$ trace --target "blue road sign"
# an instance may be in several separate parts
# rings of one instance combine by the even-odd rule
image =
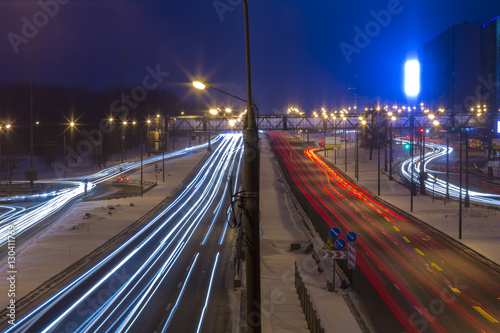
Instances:
[[[340,238],[335,241],[335,247],[339,250],[340,250],[344,249],[346,245],[346,241],[344,239]]]
[[[330,237],[334,238],[338,238],[340,235],[340,229],[336,227],[334,227],[330,229],[329,233]]]
[[[159,171],[158,168],[155,168],[154,171],[156,173]]]
[[[351,231],[352,232],[348,232],[346,236],[346,240],[349,242],[352,242],[356,241],[357,237],[356,233]]]

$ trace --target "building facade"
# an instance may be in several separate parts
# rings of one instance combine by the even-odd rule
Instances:
[[[483,25],[483,43],[482,66],[482,76],[484,80],[484,86],[482,90],[488,107],[493,110],[500,110],[500,84],[499,86],[500,78],[500,17],[496,17]]]
[[[481,73],[482,26],[483,25],[463,23],[454,25],[425,44],[422,65],[422,96],[425,101],[436,107],[442,108],[459,113],[478,103],[474,97]]]

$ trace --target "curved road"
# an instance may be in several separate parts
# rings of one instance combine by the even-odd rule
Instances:
[[[314,149],[303,149],[300,141],[286,134],[270,133],[272,140],[294,183],[309,203],[321,216],[329,228],[335,226],[341,228],[343,235],[348,231],[355,231],[358,235],[357,264],[407,332],[500,332],[500,268],[481,258],[464,246],[424,224],[413,219],[411,215],[386,207],[374,197],[356,185],[317,156]],[[401,332],[397,326],[385,328],[384,332]]]

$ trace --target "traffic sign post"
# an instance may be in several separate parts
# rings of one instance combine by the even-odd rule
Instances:
[[[355,243],[353,242],[349,242],[348,247],[348,269],[355,269],[356,265],[356,252]]]
[[[154,170],[156,177],[156,182],[157,184],[158,171],[159,171],[157,167],[156,166],[155,164],[155,169]]]
[[[333,275],[331,292],[335,291],[336,260],[343,260],[347,259],[348,263],[347,268],[351,270],[356,269],[356,252],[355,243],[357,239],[357,234],[351,231],[346,234],[346,240],[340,238],[341,232],[339,228],[333,226],[329,232],[330,239],[326,242],[323,248],[319,253],[320,257],[324,259],[333,259]],[[337,250],[333,250],[332,243]],[[336,239],[333,244],[332,239]],[[343,250],[347,247],[347,251]]]

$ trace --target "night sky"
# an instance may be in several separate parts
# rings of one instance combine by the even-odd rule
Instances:
[[[58,11],[44,16],[37,1],[0,0],[0,83],[26,82],[30,80],[30,48],[34,53],[34,83],[39,84],[53,84],[67,86],[83,86],[98,90],[108,86],[121,84],[122,48],[125,52],[125,86],[141,85],[148,72],[147,67],[163,71],[160,88],[169,89],[188,102],[201,97],[209,104],[230,104],[235,108],[245,106],[214,91],[194,92],[189,82],[195,78],[201,78],[230,93],[246,98],[243,8],[241,0],[201,1],[184,0],[170,1],[103,1],[59,0]],[[500,1],[496,0],[307,0],[249,0],[253,94],[261,113],[271,113],[274,108],[281,112],[289,105],[296,105],[307,111],[323,106],[338,107],[349,85],[356,87],[358,94],[385,100],[402,100],[402,67],[407,56],[412,53],[421,57],[424,43],[451,26],[465,21],[483,23],[500,14]],[[22,30],[26,20],[33,24],[34,16],[39,19],[38,31],[27,39]],[[367,25],[372,28],[368,42],[355,41],[355,28],[365,31]],[[348,58],[344,55],[341,45],[358,48]],[[373,13],[393,13],[379,18],[383,24],[376,23]],[[48,10],[54,10],[53,1],[42,1],[53,5]],[[13,46],[14,38],[19,43]]]

